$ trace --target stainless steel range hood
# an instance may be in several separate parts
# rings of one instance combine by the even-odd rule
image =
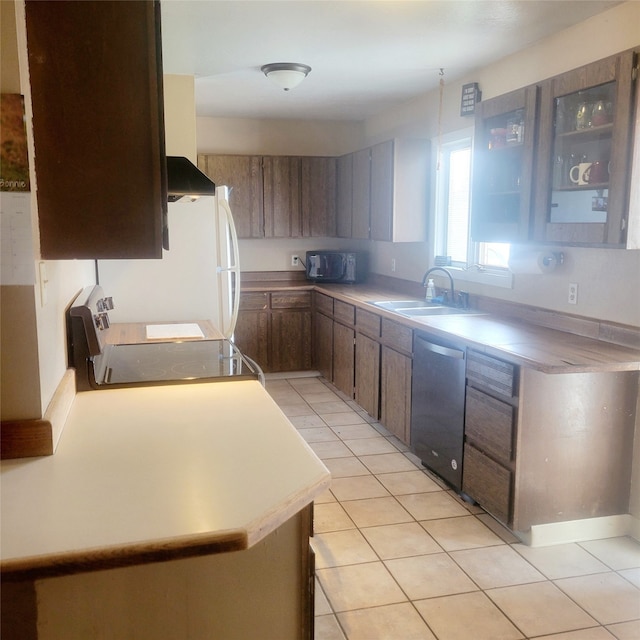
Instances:
[[[171,202],[195,200],[199,196],[215,194],[215,184],[189,160],[185,157],[171,156],[167,156],[168,201]]]

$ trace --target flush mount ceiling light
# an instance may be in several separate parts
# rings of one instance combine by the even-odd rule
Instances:
[[[311,70],[310,66],[298,63],[271,63],[262,66],[261,71],[270,79],[287,92],[301,83]]]

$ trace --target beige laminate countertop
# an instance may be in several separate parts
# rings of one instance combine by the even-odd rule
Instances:
[[[224,382],[93,391],[76,394],[56,455],[1,462],[1,564],[3,579],[34,578],[242,549],[254,545],[307,505],[330,484],[329,472],[257,381]]]
[[[640,370],[640,350],[519,320],[486,313],[479,314],[419,317],[411,318],[371,305],[370,301],[391,300],[406,300],[412,296],[365,284],[357,285],[325,284],[321,285],[310,283],[292,284],[273,282],[265,283],[249,283],[242,291],[313,289],[418,330],[422,330],[443,339],[456,340],[485,353],[547,373],[619,372]]]

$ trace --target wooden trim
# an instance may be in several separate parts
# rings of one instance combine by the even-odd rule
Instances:
[[[50,455],[54,454],[53,439],[53,428],[49,421],[42,419],[31,419],[33,420],[2,421],[0,428],[0,459],[11,459],[29,457]]]
[[[43,417],[35,419],[2,421],[0,428],[0,459],[11,459],[50,455],[54,453],[76,393],[75,376],[75,370],[67,368]]]

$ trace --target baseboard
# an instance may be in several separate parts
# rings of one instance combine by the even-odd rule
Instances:
[[[533,547],[537,547],[615,537],[628,536],[640,541],[640,519],[629,514],[619,515],[532,526],[530,532],[517,532],[516,535],[526,544]]]
[[[75,382],[75,373],[74,369],[68,369],[63,376],[42,418],[27,420],[3,421],[0,427],[0,459],[11,459],[52,455],[55,451],[63,431],[65,422],[74,400],[76,391]]]

